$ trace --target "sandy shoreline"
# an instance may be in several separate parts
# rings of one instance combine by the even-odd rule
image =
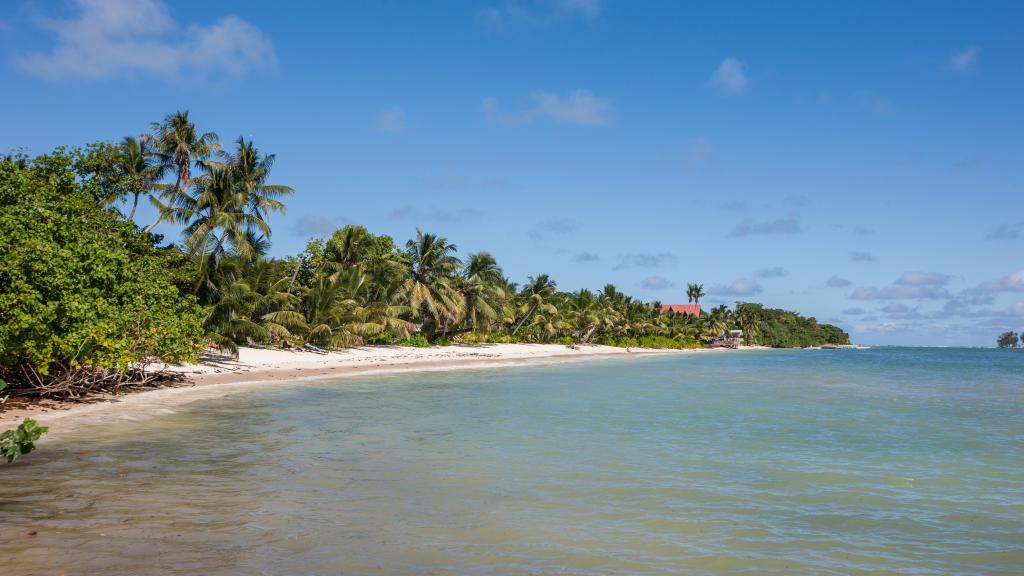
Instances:
[[[188,379],[187,383],[95,398],[86,403],[62,403],[13,409],[0,414],[0,431],[14,427],[25,417],[34,418],[42,425],[51,427],[50,437],[65,433],[80,425],[104,421],[112,418],[132,420],[173,413],[174,407],[195,401],[240,392],[248,389],[304,380],[413,372],[529,365],[612,357],[636,357],[660,354],[697,354],[721,351],[708,349],[686,350],[656,350],[635,348],[628,352],[622,348],[595,345],[573,348],[551,344],[494,344],[490,345],[421,348],[385,347],[364,347],[323,354],[251,348],[241,348],[238,359],[210,357],[196,365],[172,366],[170,370],[184,374]]]

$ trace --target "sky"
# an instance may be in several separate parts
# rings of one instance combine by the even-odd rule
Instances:
[[[270,181],[295,188],[285,214],[273,216],[272,255],[284,256],[348,223],[361,224],[402,244],[420,227],[456,243],[462,254],[490,250],[512,280],[550,273],[561,289],[598,288],[609,282],[642,299],[684,303],[687,282],[704,283],[707,306],[748,300],[790,309],[839,325],[861,344],[993,346],[1000,331],[1024,329],[1024,34],[1024,2],[878,2],[667,2],[618,0],[295,2],[117,0],[9,1],[0,4],[0,105],[4,111],[0,152],[44,153],[52,148],[137,135],[170,112],[187,109],[201,130],[216,132],[228,144],[242,135],[277,160]],[[158,231],[177,239],[179,230],[162,224]],[[154,213],[142,209],[139,222],[149,222]]]

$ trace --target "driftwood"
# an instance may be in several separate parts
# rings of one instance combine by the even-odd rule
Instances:
[[[68,400],[79,400],[96,393],[120,393],[124,388],[150,386],[158,384],[184,381],[182,374],[159,371],[148,371],[145,366],[136,366],[124,371],[100,367],[77,367],[60,364],[52,365],[46,374],[42,374],[33,366],[27,363],[17,365],[0,367],[0,378],[8,383],[3,393],[13,396],[35,397]]]

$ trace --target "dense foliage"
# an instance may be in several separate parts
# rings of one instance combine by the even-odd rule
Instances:
[[[999,348],[1016,348],[1021,340],[1015,332],[1011,331],[1007,331],[1000,335],[997,340],[997,344]]]
[[[14,158],[0,159],[0,372],[13,388],[47,388],[87,369],[103,381],[111,374],[126,374],[132,366],[157,361],[173,362],[195,360],[201,345],[200,310],[192,297],[181,294],[173,284],[166,257],[156,250],[146,234],[97,202],[98,182],[93,178],[83,178],[74,165],[92,159],[92,154],[59,152],[34,159]]]
[[[225,149],[216,133],[199,131],[184,111],[153,124],[145,135],[34,158],[8,158],[0,163],[0,371],[17,387],[84,370],[123,374],[149,362],[192,360],[204,345],[232,351],[245,344],[334,348],[371,344],[427,345],[431,344],[505,342],[603,343],[612,345],[675,348],[702,347],[732,328],[743,328],[748,343],[782,347],[848,343],[848,336],[836,327],[790,312],[740,302],[734,310],[721,305],[698,317],[661,311],[660,303],[636,300],[609,284],[598,290],[563,291],[546,273],[528,277],[520,284],[507,277],[493,256],[486,251],[462,256],[447,238],[420,230],[403,244],[359,226],[345,226],[327,238],[312,241],[299,256],[268,258],[272,214],[283,211],[292,188],[269,182],[275,158],[241,137]],[[160,222],[176,223],[183,230],[179,244],[157,248],[150,232]],[[141,200],[157,208],[158,217],[143,229],[132,220]],[[701,283],[687,286],[688,301],[698,303],[706,295]]]

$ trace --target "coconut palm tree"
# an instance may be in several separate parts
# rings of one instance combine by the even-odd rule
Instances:
[[[124,200],[126,196],[131,195],[132,207],[127,217],[129,221],[133,220],[138,206],[140,196],[151,194],[157,189],[165,171],[165,165],[160,161],[160,156],[151,139],[144,137],[138,138],[126,136],[118,146],[119,155],[115,167],[123,183],[122,193],[107,199],[106,203]]]
[[[417,228],[417,238],[406,242],[406,251],[408,262],[408,274],[405,285],[408,303],[415,315],[424,310],[441,332],[446,332],[451,323],[457,318],[463,303],[462,296],[456,288],[455,279],[462,266],[462,262],[456,255],[457,247],[446,239],[433,234],[426,234]]]
[[[146,137],[152,140],[162,163],[167,168],[175,171],[176,178],[174,187],[168,190],[162,206],[167,207],[172,204],[175,195],[184,193],[192,181],[192,167],[194,163],[199,168],[220,147],[219,138],[215,132],[209,132],[200,134],[189,117],[188,111],[179,111],[165,117],[164,121],[151,123],[151,134]],[[161,211],[156,220],[145,229],[148,233],[168,215],[166,209]]]
[[[467,263],[463,271],[463,277],[459,285],[459,290],[462,294],[464,303],[463,310],[464,319],[468,325],[467,329],[478,332],[499,317],[505,294],[503,289],[504,279],[501,269],[492,255],[485,252],[470,255]]]
[[[239,137],[236,142],[236,149],[234,153],[221,152],[220,156],[223,162],[231,171],[240,192],[246,196],[247,210],[261,219],[266,219],[269,212],[284,212],[285,206],[278,198],[293,194],[294,190],[290,186],[267,184],[266,181],[277,157],[273,154],[262,155],[252,142]]]
[[[703,290],[703,284],[689,283],[687,289],[687,293],[689,300],[689,302],[699,304],[700,298],[703,298],[706,294]]]
[[[541,274],[535,277],[529,275],[527,284],[523,288],[519,295],[520,303],[518,307],[520,314],[510,333],[515,336],[521,327],[539,311],[552,315],[558,310],[545,310],[545,307],[553,308],[549,301],[555,294],[557,286],[555,281],[551,280],[547,274]]]

